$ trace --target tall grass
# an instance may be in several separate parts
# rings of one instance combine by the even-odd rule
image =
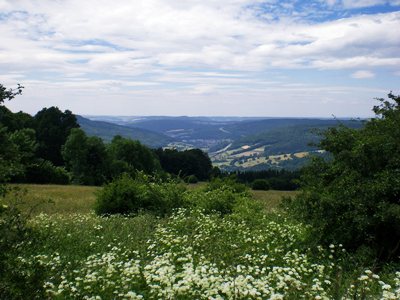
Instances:
[[[95,192],[100,189],[99,187],[64,185],[47,185],[25,184],[12,185],[12,186],[21,190],[20,197],[17,204],[20,209],[24,212],[29,212],[33,215],[36,215],[40,213],[51,214],[88,213],[92,211],[96,200]],[[12,193],[6,198],[6,201],[14,201],[16,196]]]
[[[23,196],[18,206],[25,212],[30,211],[34,216],[40,213],[51,214],[89,213],[93,211],[96,199],[96,192],[102,188],[100,187],[69,185],[48,185],[26,184],[12,185],[26,191],[26,195]],[[273,211],[277,209],[282,198],[296,195],[297,191],[277,191],[273,190],[263,191],[255,191],[250,191],[253,198],[261,203],[267,212]],[[197,190],[205,187],[206,183],[200,183],[196,184],[187,184],[188,190]]]
[[[378,274],[360,264],[338,244],[327,248],[308,244],[309,232],[307,227],[299,223],[294,223],[280,214],[269,213],[248,207],[223,216],[198,210],[186,209],[177,210],[172,216],[161,218],[148,214],[141,214],[129,217],[124,216],[102,217],[96,216],[93,211],[97,187],[41,185],[18,185],[28,191],[25,202],[19,206],[26,211],[32,209],[34,214],[28,223],[37,235],[36,241],[28,240],[18,243],[7,262],[27,284],[20,287],[19,294],[25,294],[32,298],[67,299],[400,299],[400,273],[396,265],[390,265]],[[281,197],[296,194],[292,192],[252,191],[253,196],[257,202],[264,203],[265,210],[271,212],[276,209]],[[19,288],[13,281],[15,277],[9,277],[9,287]]]

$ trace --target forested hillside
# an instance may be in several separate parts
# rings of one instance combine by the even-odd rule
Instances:
[[[135,140],[138,140],[145,145],[154,148],[165,146],[174,141],[174,139],[163,134],[151,131],[145,129],[123,126],[107,122],[101,121],[93,121],[89,119],[85,118],[81,116],[77,116],[77,121],[83,131],[89,136],[95,136],[99,137],[104,140],[102,141],[109,142],[112,140],[114,136],[119,135],[123,137],[128,138]]]

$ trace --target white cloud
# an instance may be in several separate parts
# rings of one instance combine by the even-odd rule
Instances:
[[[326,3],[330,6],[331,6],[335,5],[338,1],[339,0],[325,0]]]
[[[260,70],[272,67],[317,67],[322,62],[337,61],[351,61],[361,57],[376,58],[375,65],[388,65],[381,59],[395,59],[400,57],[400,37],[397,31],[400,26],[400,13],[392,13],[377,15],[367,15],[317,24],[295,23],[289,19],[268,23],[254,17],[244,5],[256,3],[253,1],[190,1],[184,4],[175,4],[168,1],[157,0],[147,1],[119,1],[117,5],[108,1],[21,1],[7,3],[15,10],[26,10],[29,14],[15,13],[8,21],[0,23],[0,29],[3,45],[0,51],[0,63],[17,66],[46,69],[76,72],[84,66],[90,72],[101,72],[106,69],[117,76],[132,72],[136,74],[148,72],[157,67],[189,67],[240,70]],[[324,65],[329,68],[329,62]]]
[[[343,6],[346,8],[356,8],[369,7],[378,5],[389,4],[395,6],[396,6],[400,5],[400,1],[398,0],[343,0]]]
[[[338,59],[316,60],[312,65],[321,69],[338,69],[355,68],[368,66],[369,67],[391,67],[394,69],[400,65],[400,58],[379,58],[371,56],[372,57],[366,56],[356,56],[358,57]]]
[[[343,0],[343,6],[346,8],[353,8],[368,7],[377,5],[382,4],[383,4],[387,1],[381,0]]]
[[[376,75],[372,72],[367,70],[360,70],[351,74],[351,77],[357,79],[365,79],[374,78],[375,76]]]
[[[227,91],[238,92],[243,99],[252,91],[261,87],[281,86],[281,80],[276,80],[287,70],[321,70],[368,69],[373,74],[379,68],[395,73],[400,65],[400,12],[351,16],[342,19],[317,22],[301,18],[302,14],[286,13],[271,9],[282,3],[275,0],[268,1],[248,0],[196,0],[178,1],[160,0],[120,0],[116,2],[105,0],[67,0],[61,1],[39,0],[0,0],[0,10],[5,14],[0,20],[0,80],[25,83],[45,96],[43,89],[48,88],[61,99],[68,99],[60,92],[83,94],[94,101],[97,93],[106,91],[107,99],[116,93],[125,99],[131,96],[141,100],[150,97],[172,99],[172,95],[178,99],[213,95],[217,99],[218,95],[231,96]],[[395,5],[396,1],[363,0],[353,1],[347,0],[343,1],[325,0],[330,6],[363,7],[385,2]],[[266,74],[275,70],[281,71],[278,75]],[[284,9],[295,10],[295,6],[289,5]],[[260,2],[269,8],[261,10]],[[307,85],[301,92],[307,93]],[[258,94],[253,99],[263,98]]]

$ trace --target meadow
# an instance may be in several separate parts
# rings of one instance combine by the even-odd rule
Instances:
[[[68,185],[50,185],[28,184],[10,185],[17,188],[23,196],[18,205],[21,210],[32,215],[36,215],[41,213],[50,215],[55,214],[84,213],[89,213],[93,212],[93,208],[96,200],[96,192],[100,190],[100,187],[92,186]],[[277,209],[282,198],[296,195],[297,191],[280,191],[270,190],[266,191],[252,190],[250,192],[253,198],[261,204],[266,211],[273,211]],[[188,189],[195,190],[204,187],[207,183],[202,182],[194,184],[187,184]]]
[[[254,209],[250,207],[239,207],[232,213],[223,216],[194,209],[177,209],[172,215],[160,217],[147,213],[140,213],[133,216],[121,216],[101,217],[94,214],[95,194],[101,188],[77,186],[34,185],[18,185],[27,191],[19,205],[23,212],[30,213],[29,226],[35,230],[35,239],[17,244],[13,259],[13,269],[29,279],[30,293],[19,295],[25,299],[221,299],[400,299],[400,274],[393,265],[374,268],[374,264],[359,260],[357,256],[350,254],[340,245],[320,246],[309,244],[308,227],[289,220],[279,209],[278,205],[282,196],[293,196],[296,192],[252,191],[252,201],[261,205]],[[201,188],[200,184],[190,187],[195,190]]]

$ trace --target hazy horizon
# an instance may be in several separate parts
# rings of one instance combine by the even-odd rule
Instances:
[[[191,116],[185,115],[178,115],[174,116],[168,115],[92,115],[78,114],[85,118],[125,118],[217,118],[221,118],[221,119],[225,118],[230,119],[228,118],[247,119],[348,119],[346,120],[353,119],[365,119],[360,117],[338,117],[334,116],[328,117],[318,117],[320,116],[312,117],[306,117],[300,116],[296,117],[278,116],[273,117],[269,116],[252,116],[228,115],[224,116],[214,115],[195,115]]]

